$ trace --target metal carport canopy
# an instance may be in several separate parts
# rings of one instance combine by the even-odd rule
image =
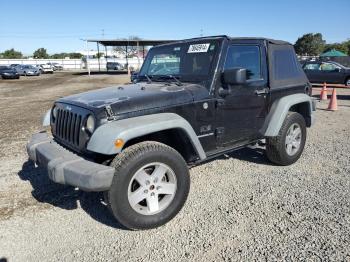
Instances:
[[[130,40],[124,39],[126,40],[120,39],[89,39],[86,41],[91,42],[95,42],[105,46],[152,46],[158,45],[162,44],[177,41],[175,40],[142,40],[144,39],[136,40]]]
[[[99,44],[103,45],[105,48],[106,55],[107,53],[107,46],[114,46],[112,47],[118,46],[125,47],[125,50],[127,50],[129,46],[137,46],[139,50],[140,45],[141,46],[143,51],[143,59],[145,55],[145,51],[144,47],[147,46],[154,46],[158,45],[173,42],[177,40],[152,40],[134,39],[130,40],[126,39],[85,39],[86,43],[91,42],[93,42],[97,44],[97,49],[99,54]],[[128,58],[126,53],[126,63],[128,69]],[[100,72],[100,56],[98,59],[99,69]],[[88,69],[89,73],[90,76],[90,69]]]

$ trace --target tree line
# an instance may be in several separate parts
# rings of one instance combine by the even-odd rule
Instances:
[[[336,43],[326,43],[321,33],[308,33],[298,38],[294,45],[295,50],[298,55],[318,56],[322,53],[330,50],[335,49],[344,53],[350,56],[350,39],[342,42]],[[45,48],[39,48],[33,53],[33,57],[39,59],[46,59],[50,58],[55,59],[63,59],[68,57],[72,59],[80,59],[83,55],[79,53],[57,53],[50,56]],[[17,59],[24,58],[23,54],[19,51],[17,51],[13,49],[6,50],[2,53],[0,53],[0,58],[11,59]],[[116,51],[124,51],[129,57],[134,52],[135,47],[130,47],[126,51],[124,47],[115,48]],[[134,36],[128,39],[141,39],[135,36]],[[98,53],[97,58],[102,55],[102,53]]]
[[[33,53],[33,57],[37,59],[63,59],[67,57],[71,58],[72,59],[78,59],[82,58],[83,54],[74,52],[70,53],[66,53],[64,52],[51,55],[48,54],[46,49],[44,48],[39,48]],[[0,58],[7,59],[17,59],[26,58],[20,51],[14,50],[13,48],[11,49],[5,50],[4,52],[0,53]]]
[[[325,52],[335,49],[344,53],[349,56],[350,56],[350,39],[347,40],[339,43],[328,43],[328,45],[324,39],[323,41],[323,37],[321,33],[307,33],[309,34],[304,34],[302,37],[298,38],[294,45],[294,46],[296,53],[300,55],[317,56]]]

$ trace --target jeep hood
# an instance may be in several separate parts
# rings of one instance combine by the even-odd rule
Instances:
[[[120,85],[87,92],[66,97],[59,99],[58,102],[75,105],[94,111],[99,111],[107,106],[111,106],[112,110],[116,115],[143,110],[172,106],[192,102],[194,99],[193,90],[206,89],[202,86],[191,84],[185,84],[182,86],[178,86],[174,84],[158,83],[153,83],[149,84],[145,83],[135,83],[137,84]]]

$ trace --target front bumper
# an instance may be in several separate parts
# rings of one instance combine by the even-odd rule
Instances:
[[[19,74],[9,74],[5,73],[1,75],[3,79],[4,78],[9,79],[14,79],[19,77]]]
[[[28,71],[27,73],[26,71],[26,75],[30,76],[31,74],[31,76],[35,76],[39,74],[39,72],[32,71]]]
[[[110,188],[114,174],[114,168],[89,161],[74,154],[58,144],[49,137],[44,131],[43,133],[34,134],[27,145],[27,151],[30,159],[40,166],[44,167],[47,170],[49,178],[53,181],[57,183],[78,187],[82,190],[87,191],[104,191]]]

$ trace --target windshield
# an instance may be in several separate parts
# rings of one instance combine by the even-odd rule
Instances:
[[[221,40],[219,39],[204,40],[199,41],[180,43],[169,45],[155,47],[150,50],[138,76],[139,79],[147,79],[147,76],[154,81],[160,80],[165,78],[172,79],[175,77],[183,81],[195,82],[200,81],[204,81],[210,79],[215,65],[216,65],[217,56],[221,42]]]

